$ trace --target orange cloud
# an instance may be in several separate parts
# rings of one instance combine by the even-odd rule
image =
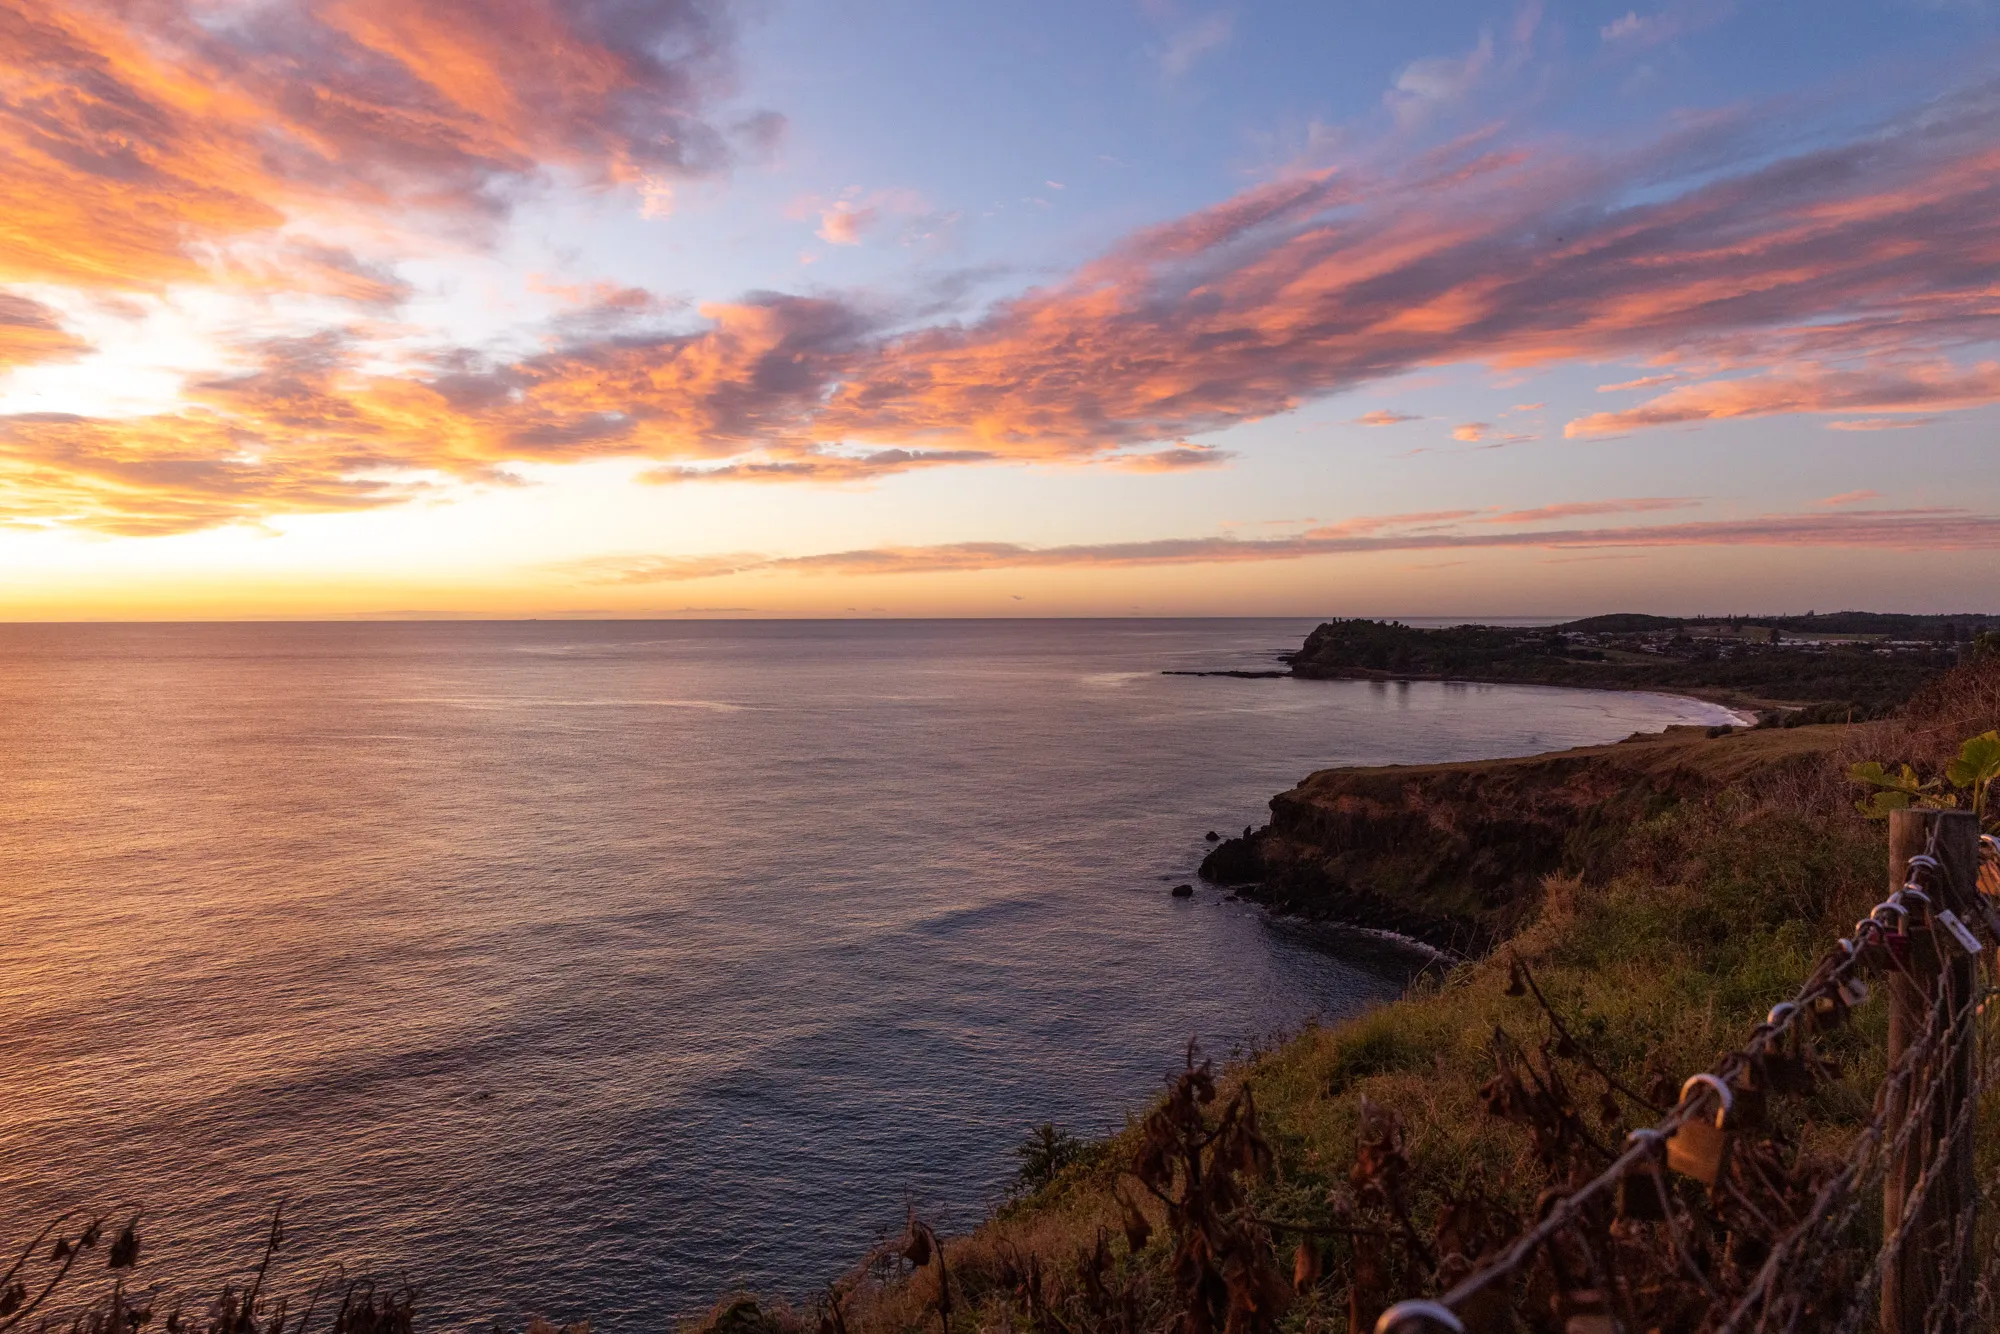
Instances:
[[[1478,442],[1484,439],[1492,429],[1491,423],[1482,422],[1469,422],[1454,427],[1452,433],[1454,439],[1464,442]]]
[[[357,510],[407,501],[422,491],[422,482],[361,475],[369,465],[367,458],[318,457],[308,451],[269,456],[224,420],[205,415],[106,424],[59,414],[17,415],[0,423],[0,523],[12,526],[64,524],[125,536],[153,536],[260,518],[275,512],[303,513]]]
[[[1880,498],[1880,493],[1871,489],[1864,489],[1841,493],[1823,498],[1814,503],[1822,506],[1835,507],[1859,503]]]
[[[1355,423],[1370,426],[1388,426],[1423,419],[1419,416],[1388,410],[1374,410],[1355,419]]]
[[[481,216],[503,208],[507,183],[556,162],[599,181],[632,182],[718,170],[730,156],[726,135],[698,117],[706,88],[723,76],[730,39],[725,9],[693,0],[630,6],[611,0],[440,0],[416,6],[389,0],[306,0],[231,9],[226,20],[189,0],[130,6],[105,0],[7,0],[0,8],[0,184],[9,205],[0,215],[0,281],[42,281],[97,288],[143,288],[204,277],[213,257],[205,248],[277,229],[297,218],[394,205]],[[312,246],[287,236],[274,244],[313,262]]]
[[[66,359],[85,351],[86,345],[64,328],[55,312],[45,305],[27,298],[0,291],[0,371],[15,365]]]

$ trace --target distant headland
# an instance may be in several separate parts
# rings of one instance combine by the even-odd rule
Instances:
[[[1319,625],[1298,650],[1281,655],[1285,670],[1218,674],[1323,679],[1442,680],[1665,692],[1696,697],[1753,713],[1766,725],[1861,721],[1884,717],[1906,702],[1924,681],[1954,664],[1982,637],[2000,636],[2000,614],[1925,615],[1845,611],[1764,617],[1665,617],[1630,613],[1603,615],[1549,626],[1507,627],[1473,624],[1423,629],[1392,620],[1336,619]]]

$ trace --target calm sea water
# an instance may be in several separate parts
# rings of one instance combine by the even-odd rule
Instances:
[[[1241,903],[1168,897],[1203,855],[1202,832],[1261,822],[1268,798],[1318,766],[1521,754],[1727,715],[1685,699],[1536,689],[1161,676],[1162,669],[1262,667],[1311,627],[1292,621],[1123,622],[579,623],[0,627],[0,1227],[18,1236],[65,1207],[146,1205],[149,1274],[181,1283],[240,1276],[281,1196],[293,1233],[282,1271],[302,1285],[331,1259],[418,1283],[436,1329],[543,1311],[616,1331],[654,1329],[734,1285],[800,1293],[845,1267],[912,1202],[946,1224],[974,1221],[1006,1187],[1013,1146],[1040,1120],[1102,1132],[1150,1095],[1191,1035],[1218,1053],[1318,1015],[1337,1016],[1395,992],[1401,964],[1378,944],[1335,951]]]

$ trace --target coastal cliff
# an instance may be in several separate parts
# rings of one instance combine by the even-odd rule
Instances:
[[[1202,877],[1284,913],[1397,932],[1459,955],[1482,954],[1533,915],[1546,876],[1600,877],[1625,831],[1679,803],[1706,798],[1731,786],[1782,780],[1784,773],[1811,767],[1836,747],[1853,745],[1864,727],[1819,726],[1712,733],[1711,728],[1679,727],[1614,744],[1512,759],[1323,770],[1272,799],[1269,825],[1218,845],[1199,868]]]

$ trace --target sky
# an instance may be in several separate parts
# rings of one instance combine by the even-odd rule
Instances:
[[[1175,0],[426,0],[0,0],[0,619],[524,616],[1580,615],[1611,611],[2000,610],[2000,0],[1276,3]]]

